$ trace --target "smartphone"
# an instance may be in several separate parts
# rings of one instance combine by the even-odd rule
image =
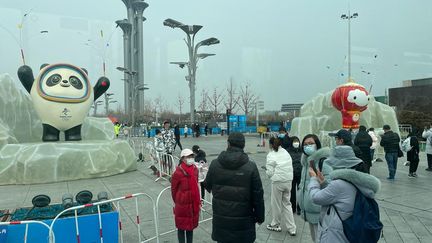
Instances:
[[[316,174],[318,174],[317,170],[314,163],[314,160],[310,160],[312,161],[309,161],[309,166],[313,169]]]

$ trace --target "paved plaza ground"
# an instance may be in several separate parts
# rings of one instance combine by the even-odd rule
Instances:
[[[426,165],[426,155],[422,153],[417,178],[408,178],[408,167],[403,166],[404,158],[398,162],[398,170],[395,181],[387,181],[387,167],[385,162],[376,162],[371,169],[371,173],[379,178],[383,184],[381,190],[377,195],[377,200],[381,210],[381,219],[384,225],[384,234],[380,242],[394,243],[403,242],[415,243],[420,242],[432,242],[432,193],[430,189],[432,184],[432,173],[425,171]],[[156,200],[158,194],[165,188],[169,186],[168,182],[163,180],[156,182],[148,167],[150,162],[138,163],[138,170],[130,173],[96,179],[91,179],[45,184],[0,186],[0,209],[10,209],[27,206],[31,206],[31,199],[37,194],[46,194],[50,196],[53,203],[61,203],[61,196],[68,191],[74,195],[84,189],[92,191],[95,195],[101,191],[107,191],[111,197],[118,197],[129,193],[146,192]],[[270,208],[270,182],[261,166],[265,166],[266,148],[257,147],[259,137],[251,135],[247,137],[245,152],[250,153],[250,158],[257,163],[263,183],[266,208],[266,222],[257,227],[257,242],[311,242],[308,226],[299,216],[295,216],[297,228],[297,236],[292,237],[286,232],[270,232],[264,227],[271,221]],[[214,159],[219,152],[227,148],[226,137],[216,136],[181,139],[183,146],[190,148],[196,143],[208,154],[208,160]],[[124,226],[124,242],[138,242],[137,228],[134,224],[135,216],[135,200],[128,200],[121,204],[121,216]],[[159,214],[160,220],[159,231],[164,232],[174,229],[171,198],[169,190],[162,194]],[[154,230],[151,204],[146,201],[141,201],[139,208],[142,220],[141,225],[141,234],[143,239],[154,236]],[[211,242],[211,221],[202,223],[194,232],[194,242]],[[161,237],[161,242],[177,242],[176,233],[170,233]],[[208,218],[211,213],[211,206],[207,204],[204,208],[207,212],[203,213],[203,219]]]

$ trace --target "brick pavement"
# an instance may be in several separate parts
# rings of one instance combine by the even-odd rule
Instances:
[[[380,242],[396,243],[401,242],[432,242],[432,192],[430,188],[432,181],[432,173],[426,172],[426,155],[422,153],[418,171],[419,177],[415,179],[407,177],[408,167],[403,166],[403,161],[398,162],[398,170],[395,182],[390,182],[385,179],[387,175],[386,162],[376,162],[370,172],[382,180],[382,190],[376,196],[381,209],[381,218],[384,225],[384,234]],[[148,168],[148,163],[139,163],[138,170],[130,173],[102,178],[35,185],[18,185],[0,186],[0,209],[9,209],[26,206],[30,206],[32,197],[38,194],[46,194],[51,197],[53,203],[60,203],[62,194],[69,192],[74,195],[79,191],[86,189],[96,193],[103,190],[107,191],[111,197],[121,196],[127,193],[146,192],[156,199],[159,192],[170,184],[165,181],[154,182],[154,177]],[[260,169],[264,187],[266,208],[266,222],[257,228],[257,242],[311,242],[308,227],[299,216],[294,216],[298,228],[297,236],[293,237],[286,232],[271,232],[264,228],[270,222],[270,182],[265,175],[264,170]],[[222,150],[226,148],[226,137],[216,136],[182,139],[182,144],[190,148],[193,144],[197,144],[210,155],[208,159],[212,159]],[[123,204],[121,209],[125,232],[125,242],[137,242],[137,233],[133,222],[135,215],[135,204],[131,201]],[[164,232],[174,228],[172,216],[172,204],[169,193],[163,193],[160,209],[160,230]],[[259,168],[265,164],[266,148],[257,147],[258,139],[252,136],[247,136],[246,151],[250,153],[251,159],[255,161]],[[151,218],[151,208],[148,203],[140,203],[140,210],[142,214],[141,233],[144,238],[152,236],[153,228]],[[194,242],[211,242],[211,222],[206,222],[194,231]],[[171,233],[161,237],[161,242],[177,242],[175,233]],[[206,210],[211,214],[211,207],[206,206]]]

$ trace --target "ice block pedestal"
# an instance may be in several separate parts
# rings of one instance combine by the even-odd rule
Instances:
[[[136,161],[134,152],[127,142],[123,140],[96,140],[94,141],[66,142],[50,143],[35,143],[7,144],[0,149],[0,185],[11,184],[23,184],[46,183],[91,178],[95,178],[113,175],[130,171],[136,170]]]

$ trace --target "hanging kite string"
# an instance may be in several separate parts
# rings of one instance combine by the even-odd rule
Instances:
[[[23,43],[22,37],[23,33],[24,24],[26,20],[26,17],[32,12],[33,8],[30,9],[30,10],[21,17],[21,21],[19,25],[18,24],[19,32],[19,43],[21,55],[21,60],[22,58],[23,65],[26,65],[24,52]]]
[[[106,54],[108,50],[109,44],[109,43],[111,40],[115,30],[118,27],[115,27],[111,32],[106,42],[104,43],[106,43],[102,53],[103,65],[103,75],[106,76]],[[103,41],[104,38],[104,35],[103,30],[100,30],[100,34]]]

